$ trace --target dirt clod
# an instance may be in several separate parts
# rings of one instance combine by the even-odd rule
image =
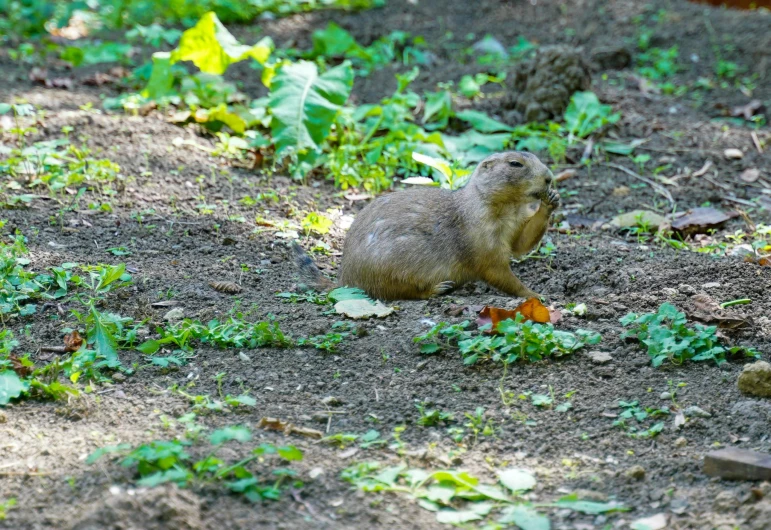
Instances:
[[[583,51],[568,46],[548,46],[540,49],[532,59],[518,64],[514,73],[513,90],[506,105],[521,113],[525,121],[544,121],[562,116],[574,92],[589,89],[591,81],[590,68],[584,57]]]
[[[765,361],[756,361],[756,362],[745,366],[737,381],[738,387],[740,391],[746,394],[762,397],[771,397],[771,364]]]
[[[624,476],[630,480],[639,481],[644,479],[646,474],[646,470],[640,465],[634,465],[624,471]]]

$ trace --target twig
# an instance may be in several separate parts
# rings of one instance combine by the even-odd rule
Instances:
[[[671,193],[661,185],[652,180],[642,176],[623,166],[613,163],[603,162],[601,164],[621,171],[632,177],[649,184],[652,188],[667,199],[674,210],[676,205]]]
[[[305,507],[309,514],[316,519],[327,522],[325,518],[320,516],[313,506],[302,498],[300,495],[299,490],[293,488],[289,490],[293,499],[300,504]]]
[[[761,154],[763,153],[763,150],[758,137],[755,131],[752,131],[751,134],[752,139],[755,146],[758,152]]]
[[[375,392],[376,400],[376,402],[379,402],[379,395],[377,387],[373,387]]]
[[[40,352],[55,353],[61,354],[68,353],[67,348],[64,346],[41,346],[40,348]]]
[[[0,471],[0,476],[47,476],[51,474],[47,472],[20,472],[4,471]]]

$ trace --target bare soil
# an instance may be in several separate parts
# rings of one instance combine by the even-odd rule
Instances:
[[[771,400],[741,396],[735,382],[744,362],[653,366],[640,345],[619,340],[625,313],[655,311],[665,300],[688,310],[691,296],[703,290],[718,300],[753,299],[742,311],[755,325],[731,334],[727,341],[771,352],[771,270],[742,260],[667,249],[600,228],[578,228],[569,233],[549,232],[557,248],[551,259],[529,260],[514,267],[523,280],[558,306],[586,303],[586,317],[566,317],[556,325],[560,329],[588,328],[603,333],[599,350],[611,353],[611,362],[599,366],[583,353],[559,361],[513,366],[502,383],[500,365],[463,366],[456,352],[421,357],[412,340],[434,322],[464,320],[448,313],[453,306],[488,304],[512,308],[520,302],[480,284],[428,301],[399,302],[397,312],[382,320],[357,322],[358,331],[333,355],[306,348],[241,350],[197,347],[190,363],[176,370],[144,367],[131,376],[68,404],[26,400],[0,410],[0,500],[14,496],[18,500],[0,529],[108,528],[221,528],[439,528],[432,513],[399,496],[358,493],[339,478],[340,470],[358,460],[397,462],[400,457],[385,448],[369,448],[350,456],[331,446],[255,428],[261,417],[270,416],[333,433],[378,429],[384,436],[402,424],[411,464],[429,468],[444,467],[441,458],[454,451],[455,465],[492,479],[496,467],[512,464],[533,469],[540,481],[533,498],[548,501],[571,491],[587,490],[625,502],[633,511],[608,518],[615,529],[643,516],[666,512],[672,528],[755,528],[763,510],[749,510],[751,483],[731,483],[708,478],[701,471],[702,456],[718,444],[771,452]],[[259,318],[274,314],[284,331],[295,337],[326,333],[338,318],[312,303],[287,303],[274,295],[291,289],[296,281],[283,238],[253,222],[256,216],[296,219],[294,210],[270,203],[247,208],[237,204],[240,197],[274,189],[302,210],[319,211],[335,205],[353,216],[363,203],[349,203],[325,180],[303,187],[287,177],[234,167],[195,148],[172,146],[177,136],[213,146],[213,139],[166,122],[162,116],[103,115],[78,109],[111,88],[44,89],[27,81],[27,71],[3,57],[0,100],[22,97],[46,110],[37,139],[60,138],[62,126],[134,178],[112,203],[115,211],[98,215],[67,211],[61,224],[50,220],[60,212],[55,201],[35,200],[29,208],[4,211],[6,235],[19,228],[28,238],[34,270],[66,262],[130,264],[136,271],[133,286],[108,298],[105,309],[158,325],[167,309],[149,305],[170,291],[186,316],[204,321],[228,314],[236,302]],[[769,150],[757,152],[749,126],[722,119],[730,108],[758,99],[771,106],[771,16],[766,12],[735,11],[671,0],[598,2],[390,0],[384,9],[358,13],[318,12],[235,29],[238,35],[266,32],[280,45],[308,46],[311,32],[334,19],[364,45],[396,28],[424,36],[437,57],[433,66],[421,72],[416,91],[484,69],[458,60],[448,47],[448,31],[457,39],[488,34],[511,46],[519,35],[539,44],[580,45],[588,57],[599,47],[625,46],[634,53],[639,23],[663,8],[667,14],[655,28],[653,46],[678,45],[687,68],[676,75],[676,84],[713,76],[715,58],[705,20],[734,48],[722,58],[759,77],[751,98],[733,86],[707,92],[702,102],[640,92],[632,69],[594,72],[591,89],[624,115],[615,132],[623,139],[646,138],[643,150],[685,176],[712,160],[709,180],[688,177],[670,189],[680,211],[708,203],[729,211],[769,192],[761,183],[745,184],[738,176],[745,168],[759,168],[764,180],[771,181]],[[131,472],[107,461],[88,467],[84,457],[98,447],[124,442],[137,444],[182,433],[178,425],[165,430],[161,417],[176,418],[191,410],[188,402],[167,389],[195,381],[195,394],[217,394],[215,374],[224,372],[224,393],[251,392],[259,405],[236,414],[208,414],[200,420],[210,428],[237,423],[250,425],[264,441],[296,444],[307,456],[295,466],[306,486],[276,502],[254,505],[214,488],[133,492],[144,501],[114,500],[131,489]],[[665,204],[651,188],[608,166],[576,166],[576,176],[560,184],[565,212],[600,221],[625,211]],[[654,439],[633,439],[611,424],[618,400],[638,400],[647,408],[672,404],[659,395],[679,383],[677,405],[698,406],[712,416],[691,419],[677,432],[668,418],[665,430]],[[419,427],[415,402],[427,402],[460,416],[482,406],[499,430],[460,450],[441,427]],[[73,305],[61,304],[9,324],[21,341],[20,352],[60,343]],[[573,395],[571,411],[540,410],[522,399],[505,406],[498,389]],[[354,102],[372,102],[393,92],[395,66],[355,81]],[[556,512],[554,528],[603,528],[604,518]],[[232,75],[252,97],[260,94],[259,82],[249,68],[235,68]],[[244,291],[236,296],[216,292],[207,284],[213,279],[239,282]],[[486,112],[508,121],[502,97],[479,102]],[[768,206],[752,210],[751,222],[771,222]],[[139,352],[121,352],[123,365],[144,364]],[[646,469],[642,480],[629,479],[623,472],[635,464]],[[104,249],[126,245],[133,255],[117,259]],[[336,415],[324,415],[323,398],[337,397]],[[345,233],[337,228],[326,241],[339,251]],[[723,227],[721,234],[748,227],[739,216]],[[214,215],[197,215],[196,204],[217,204]],[[725,148],[741,148],[743,159],[726,160]],[[333,272],[340,253],[334,252],[322,265]],[[625,197],[612,194],[620,186],[631,188]],[[247,447],[227,446],[235,458]],[[244,215],[246,223],[228,221],[231,215]],[[307,473],[315,467],[324,472],[312,480]],[[721,493],[737,502],[715,503]],[[768,128],[756,132],[768,142]]]

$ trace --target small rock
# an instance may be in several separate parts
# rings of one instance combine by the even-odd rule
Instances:
[[[332,396],[328,396],[322,399],[323,404],[330,407],[339,406],[342,404],[341,400],[336,397]]]
[[[112,377],[113,381],[118,382],[122,382],[126,380],[126,376],[122,373],[120,372],[116,372],[112,374]]]
[[[242,352],[239,352],[238,356],[241,361],[245,362],[249,362],[251,359],[249,356]]]
[[[330,416],[324,413],[318,412],[312,415],[312,419],[314,422],[321,423],[327,423]]]
[[[645,469],[639,465],[635,465],[624,471],[624,476],[631,480],[635,480],[639,481],[645,478],[645,473],[646,475]]]
[[[728,491],[721,491],[715,498],[713,502],[713,509],[718,512],[731,512],[738,508],[739,504],[738,500],[732,492]]]
[[[591,351],[585,354],[596,364],[605,364],[613,360],[613,359],[610,353],[601,351]]]
[[[771,500],[763,500],[763,501],[752,504],[743,508],[739,513],[745,518],[745,525],[740,526],[742,530],[768,530],[768,521],[771,520]]]
[[[641,222],[649,225],[652,229],[656,229],[666,222],[666,218],[654,212],[646,210],[635,210],[617,216],[610,221],[610,225],[617,228],[627,228],[636,226]]]
[[[686,438],[684,437],[678,437],[674,442],[674,446],[680,448],[685,447],[688,443]]]
[[[593,50],[591,54],[592,61],[599,66],[601,70],[618,70],[623,69],[630,65],[632,59],[630,51],[624,46],[610,46],[608,47],[600,47]]]
[[[744,154],[740,149],[733,148],[729,148],[724,151],[724,154],[726,158],[735,160],[743,158]]]
[[[184,309],[180,307],[177,307],[170,310],[163,316],[163,320],[168,321],[173,321],[182,320],[184,317]]]
[[[678,289],[679,293],[686,295],[692,295],[696,294],[696,292],[695,288],[690,285],[686,284],[679,284]]]
[[[761,397],[771,397],[771,364],[765,361],[756,361],[756,362],[746,365],[739,377],[737,382],[739,390],[743,393]]]
[[[672,398],[672,394],[669,392],[665,392],[667,391],[660,393],[660,399],[664,400],[668,400]]]
[[[672,297],[677,295],[678,293],[677,289],[667,287],[662,289],[662,294],[663,294],[668,297]]]
[[[6,423],[7,421],[7,415],[2,411],[0,411],[0,423]]]
[[[722,285],[718,282],[710,282],[702,285],[703,290],[704,289],[709,289],[718,288]]]
[[[688,417],[692,417],[709,418],[713,416],[710,413],[704,410],[697,406],[689,406],[684,410],[684,414]]]
[[[309,477],[312,479],[315,479],[324,474],[324,469],[320,467],[316,467],[312,469],[311,469],[309,473]]]
[[[633,520],[630,526],[631,530],[664,530],[667,526],[667,519],[665,514],[661,513],[649,517]]]

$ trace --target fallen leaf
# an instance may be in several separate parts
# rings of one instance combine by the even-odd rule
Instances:
[[[739,159],[743,158],[744,154],[740,149],[733,148],[729,148],[724,150],[724,156],[729,159]]]
[[[351,193],[344,195],[344,198],[349,201],[354,202],[371,199],[373,195],[365,193]]]
[[[83,338],[79,334],[77,330],[72,331],[72,332],[65,335],[64,338],[65,351],[70,352],[74,352],[79,350],[83,343]]]
[[[694,312],[689,310],[688,315],[691,319],[699,321],[706,324],[717,325],[720,329],[729,330],[738,329],[750,325],[750,320],[737,313],[720,307],[719,303],[710,296],[705,293],[699,293],[692,296],[690,300],[695,308]]]
[[[678,411],[674,419],[674,428],[675,430],[679,430],[685,423],[685,416],[683,412],[682,411]]]
[[[264,417],[258,422],[257,427],[269,430],[281,431],[286,435],[297,434],[316,439],[321,439],[323,436],[323,432],[315,429],[299,427],[278,418]]]
[[[743,171],[740,175],[740,179],[745,182],[750,183],[757,181],[760,175],[760,171],[755,168],[748,168]]]
[[[242,290],[241,286],[232,282],[220,281],[211,281],[208,285],[215,290],[227,294],[236,294],[241,292]]]
[[[731,116],[738,117],[742,117],[746,120],[750,121],[764,106],[760,100],[754,99],[744,105],[735,107],[731,111]]]
[[[380,318],[390,315],[394,310],[379,301],[374,301],[367,299],[348,299],[336,303],[334,307],[338,314],[342,314],[350,318],[357,319],[369,318],[374,316]]]
[[[671,226],[673,230],[685,235],[692,235],[698,233],[705,233],[737,215],[735,212],[728,214],[714,208],[707,207],[705,208],[694,208],[687,211],[686,214],[672,221]]]
[[[491,324],[491,331],[496,329],[499,323],[507,319],[515,319],[517,314],[521,314],[526,320],[530,320],[539,323],[546,323],[551,321],[552,316],[549,310],[536,298],[530,298],[513,310],[489,306],[485,306],[479,313],[477,320],[479,326]],[[561,312],[554,312],[560,315],[555,317],[554,323],[561,318]]]
[[[34,365],[26,365],[22,362],[21,358],[12,354],[8,356],[8,359],[11,363],[11,369],[20,377],[26,377],[31,376],[34,370]]]
[[[667,526],[667,519],[665,514],[660,513],[649,517],[637,519],[631,522],[630,527],[633,530],[664,530]]]
[[[256,426],[267,430],[271,430],[284,431],[290,423],[284,421],[277,418],[267,417],[262,417]]]
[[[666,218],[654,212],[646,210],[634,210],[617,216],[610,221],[610,225],[619,228],[628,228],[636,226],[641,223],[649,225],[652,229],[656,229],[666,221]]]

